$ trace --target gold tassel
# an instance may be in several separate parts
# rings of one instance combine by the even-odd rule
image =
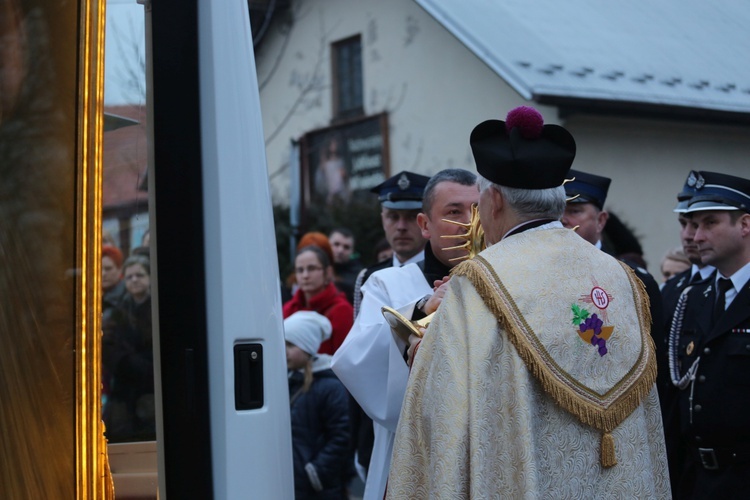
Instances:
[[[601,464],[604,468],[608,468],[612,467],[617,464],[617,461],[615,451],[615,445],[613,436],[608,432],[607,432],[602,435],[601,444]]]

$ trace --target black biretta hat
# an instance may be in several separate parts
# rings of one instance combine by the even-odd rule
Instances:
[[[575,179],[565,184],[565,191],[568,198],[576,197],[568,202],[570,203],[592,203],[600,209],[602,209],[606,200],[611,179],[606,177],[587,173],[571,169],[568,173],[568,178]]]
[[[544,125],[543,118],[536,109],[522,105],[510,111],[505,122],[498,120],[485,121],[476,126],[470,135],[470,142],[478,173],[489,181],[502,186],[524,189],[546,189],[561,186],[575,156],[576,146],[572,135],[562,127],[557,125]]]

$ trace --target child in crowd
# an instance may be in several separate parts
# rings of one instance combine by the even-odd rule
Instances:
[[[350,435],[348,411],[348,393],[330,368],[331,355],[325,354],[316,354],[322,342],[330,337],[332,330],[331,323],[325,316],[313,311],[298,311],[284,320],[291,414],[291,419],[296,499],[347,499],[345,471],[347,467]]]

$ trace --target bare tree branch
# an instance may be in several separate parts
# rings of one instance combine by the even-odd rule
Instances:
[[[141,32],[140,36],[136,34],[136,29],[133,23],[133,18],[128,18],[128,35],[124,35],[117,23],[112,23],[112,33],[119,59],[124,64],[114,75],[122,86],[124,95],[132,100],[131,104],[140,104],[145,102],[146,91],[145,84],[146,64],[144,51],[139,41],[145,40],[145,32]]]
[[[313,70],[311,75],[300,89],[300,93],[288,111],[274,130],[265,140],[266,145],[273,141],[289,121],[295,114],[300,106],[307,100],[308,96],[315,93],[319,93],[326,89],[330,88],[330,85],[321,84],[325,79],[321,68],[326,59],[326,55],[330,33],[337,28],[340,21],[327,31],[325,28],[325,23],[321,13],[321,34],[319,41],[318,56]]]
[[[305,2],[298,2],[294,4],[291,15],[291,19],[288,23],[288,27],[280,49],[269,72],[263,80],[259,84],[259,91],[262,91],[272,78],[277,70],[280,63],[283,59],[291,37],[291,33],[294,26],[308,16],[313,11],[309,10],[305,12],[301,10]]]

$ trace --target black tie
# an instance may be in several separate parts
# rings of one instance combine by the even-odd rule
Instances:
[[[725,296],[727,291],[732,288],[733,285],[731,280],[726,278],[719,278],[717,285],[717,297],[716,304],[714,309],[713,322],[716,323],[717,321],[725,311],[726,298]]]

